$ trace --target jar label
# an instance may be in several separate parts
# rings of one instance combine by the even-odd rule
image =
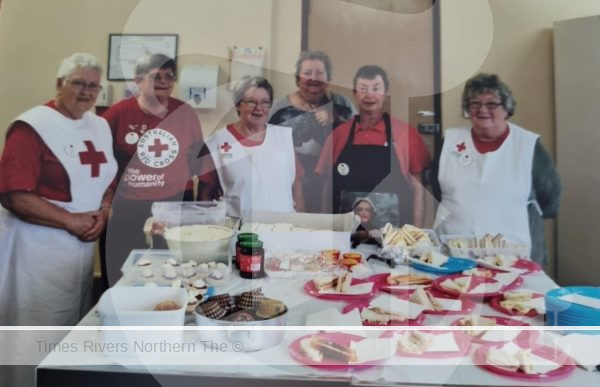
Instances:
[[[240,257],[240,272],[260,272],[262,269],[262,255],[250,255],[252,256],[242,254]]]

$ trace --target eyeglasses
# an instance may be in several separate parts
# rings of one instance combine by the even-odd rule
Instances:
[[[86,83],[85,81],[76,79],[77,80],[65,80],[65,82],[70,84],[72,88],[78,91],[79,92],[86,90],[86,89],[93,93],[95,93],[99,92],[102,88],[102,86],[94,83]]]
[[[256,108],[260,103],[260,107],[264,109],[269,109],[271,106],[271,101],[267,100],[258,101],[251,99],[247,99],[249,100],[242,100],[242,102],[252,109]]]
[[[160,82],[164,80],[166,82],[171,82],[175,80],[175,75],[172,73],[166,73],[161,75],[159,72],[152,74],[148,74],[146,75],[147,79],[153,82]]]
[[[479,110],[483,105],[488,110],[495,110],[501,106],[503,106],[503,104],[499,102],[487,102],[483,103],[479,101],[469,101],[468,106],[469,110],[473,110],[475,111]]]

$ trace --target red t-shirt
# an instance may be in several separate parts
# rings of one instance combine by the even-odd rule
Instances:
[[[15,191],[24,191],[33,193],[51,200],[66,202],[71,202],[70,185],[68,174],[60,162],[34,129],[28,124],[22,121],[16,121],[8,128],[6,141],[0,164],[0,193]],[[56,109],[55,102],[51,101],[44,105]]]
[[[416,175],[422,172],[431,162],[430,154],[422,138],[416,129],[390,116],[392,138],[396,145],[395,152],[400,163],[401,171],[405,176],[409,174]],[[318,162],[315,171],[318,175],[326,176],[330,175],[333,166],[341,154],[349,139],[351,126],[356,116],[351,120],[347,121],[338,126],[329,136],[324,145]],[[380,120],[373,128],[364,128],[357,122],[355,126],[354,145],[384,145],[387,140],[384,121]]]
[[[471,128],[471,134],[474,145],[477,151],[482,154],[495,151],[501,146],[508,136],[510,131],[508,127],[507,127],[503,134],[499,138],[495,140],[490,142],[482,141],[476,136],[474,131]]]
[[[102,115],[108,122],[113,134],[114,152],[119,168],[117,177],[119,181],[119,194],[125,198],[137,200],[157,200],[169,198],[193,187],[192,177],[200,172],[198,156],[202,146],[202,135],[200,122],[196,113],[190,106],[177,99],[169,98],[168,110],[164,117],[159,117],[143,112],[135,96],[121,101],[110,108]],[[142,159],[137,155],[140,142],[147,145],[145,152],[152,157]]]
[[[200,184],[206,185],[206,186],[211,188],[210,192],[220,192],[221,189],[217,171],[213,160],[209,153],[208,148],[204,147],[201,156],[202,160],[201,173],[199,177]],[[241,145],[248,147],[258,146],[262,144],[262,141],[255,141],[251,139],[243,137],[235,128],[233,124],[229,124],[226,128],[235,138]],[[295,180],[302,178],[305,174],[305,172],[299,161],[297,156],[295,156],[295,163],[296,173]]]

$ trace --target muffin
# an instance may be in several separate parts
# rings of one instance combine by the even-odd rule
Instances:
[[[216,301],[208,301],[199,305],[204,315],[209,318],[214,319],[219,319],[223,318],[226,314],[226,310]]]
[[[235,306],[235,304],[233,299],[230,294],[219,294],[221,295],[216,295],[210,298],[211,301],[217,301],[221,306],[227,310],[232,310]]]
[[[275,317],[285,312],[286,308],[284,303],[278,300],[264,298],[258,305],[256,313],[257,316],[264,319],[270,319]]]
[[[252,291],[243,292],[238,298],[237,303],[238,306],[245,309],[252,309],[256,307],[265,297],[263,293],[261,288],[258,288]]]

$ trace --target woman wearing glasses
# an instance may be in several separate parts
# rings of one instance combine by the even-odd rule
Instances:
[[[470,127],[446,130],[444,143],[439,160],[438,182],[434,187],[442,199],[436,215],[436,226],[441,234],[483,235],[487,233],[501,233],[510,241],[531,245],[531,259],[544,263],[546,255],[543,233],[543,218],[555,217],[558,211],[561,187],[558,175],[550,157],[541,144],[538,135],[507,121],[515,113],[515,101],[510,89],[496,75],[480,74],[467,81],[462,96],[462,108],[465,117],[471,119]]]
[[[304,206],[301,181],[303,171],[294,154],[291,128],[267,124],[273,93],[272,87],[266,79],[259,77],[243,77],[236,85],[233,92],[233,99],[239,119],[214,133],[206,140],[206,149],[203,153],[203,172],[200,177],[199,194],[201,200],[211,200],[221,196],[226,200],[228,215],[238,218],[246,211],[271,211],[284,212],[303,211]]]
[[[89,112],[96,100],[100,88],[101,66],[94,56],[79,53],[64,59],[57,73],[55,100],[21,114],[9,127],[0,166],[0,243],[0,325],[75,325],[91,306],[92,275],[94,243],[104,229],[113,193],[112,183],[118,167],[113,156],[111,133],[106,121]]]
[[[138,59],[135,70],[135,81],[138,91],[137,96],[125,99],[112,106],[103,115],[110,125],[114,140],[114,151],[119,167],[118,175],[119,183],[113,204],[112,217],[108,228],[102,267],[105,286],[112,284],[120,277],[122,264],[132,249],[147,248],[147,244],[143,228],[145,221],[151,216],[151,204],[156,201],[172,201],[193,200],[193,176],[199,172],[198,154],[202,146],[202,133],[198,115],[189,105],[180,100],[171,97],[176,77],[176,65],[174,60],[162,54],[154,54]]]

